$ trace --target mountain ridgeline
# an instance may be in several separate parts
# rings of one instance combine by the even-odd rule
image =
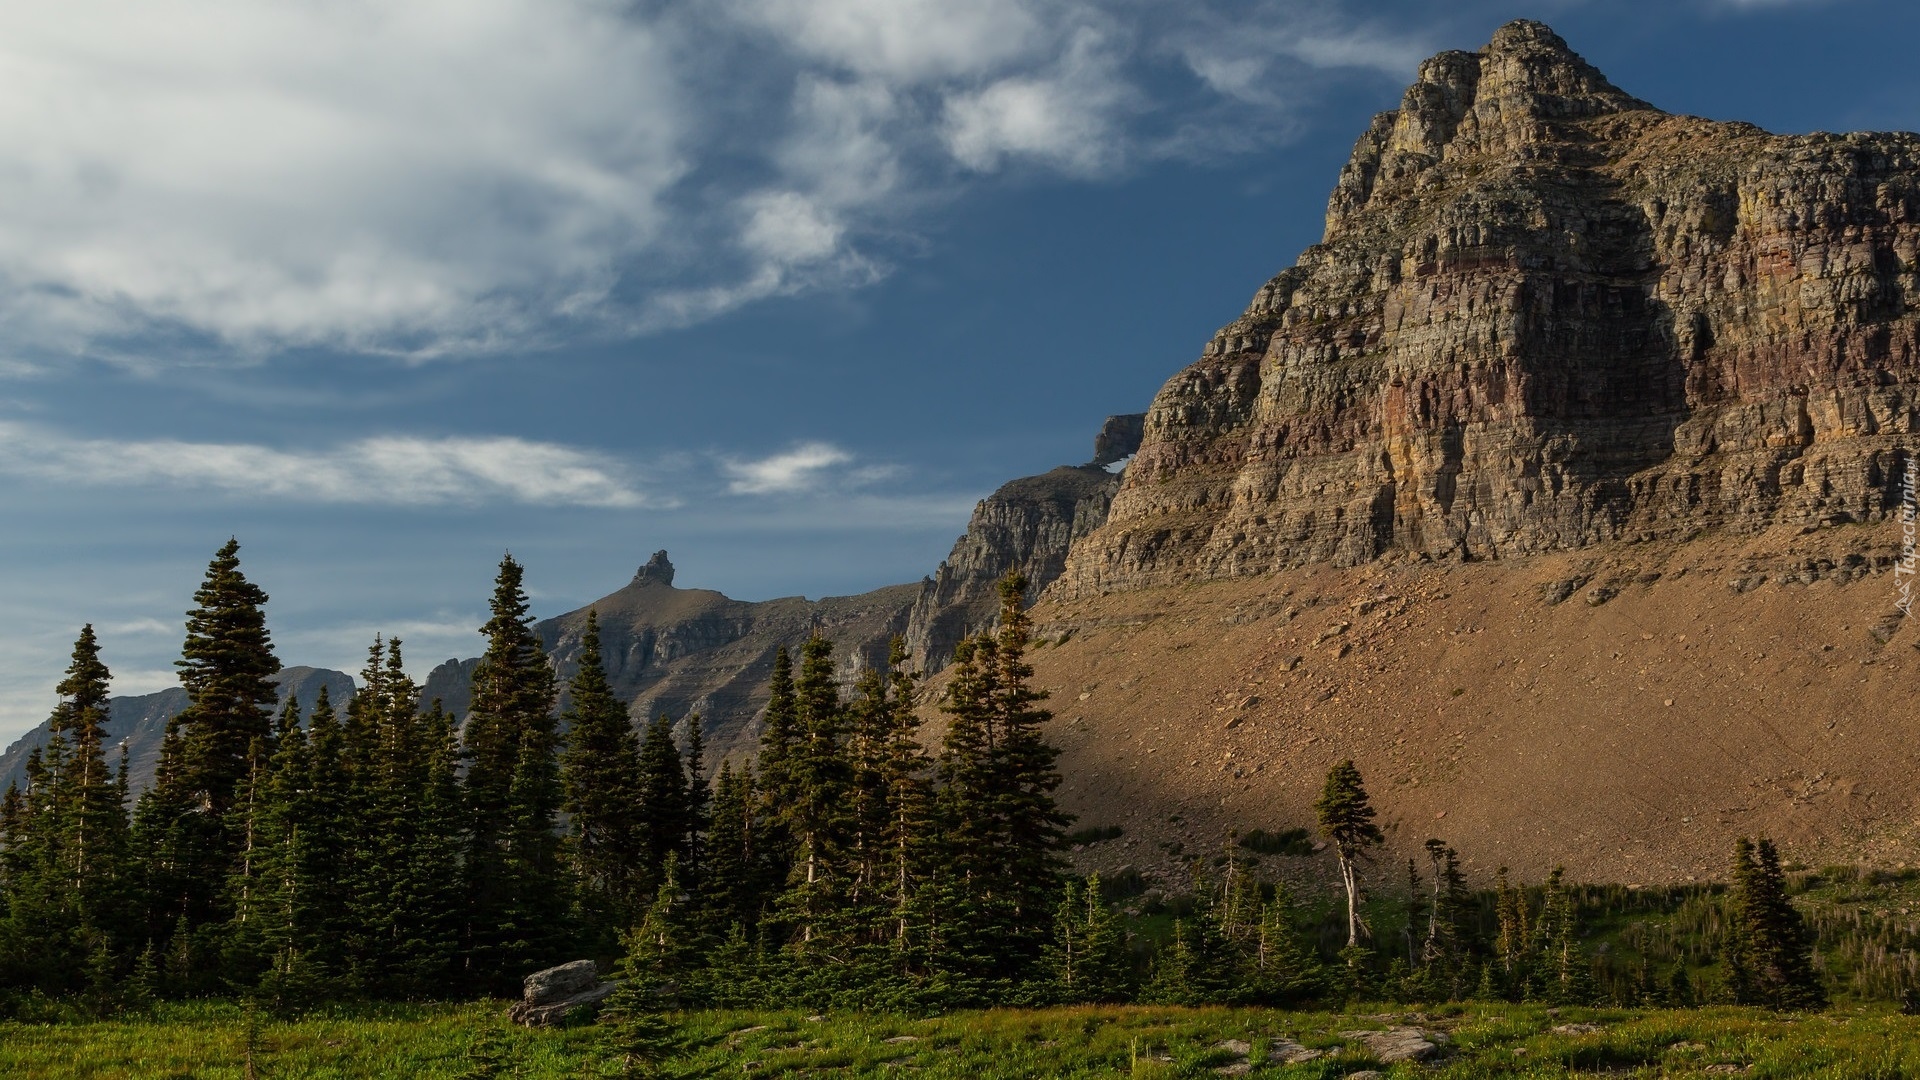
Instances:
[[[1120,480],[1119,467],[1138,449],[1144,414],[1110,417],[1096,437],[1092,461],[1009,482],[977,505],[966,532],[934,574],[921,583],[889,586],[856,596],[739,601],[712,590],[679,588],[666,551],[656,552],[627,585],[581,609],[540,621],[533,628],[564,679],[575,668],[588,609],[598,612],[608,679],[638,726],[663,713],[680,721],[697,712],[716,751],[750,750],[756,743],[775,652],[782,646],[795,651],[815,630],[838,643],[839,674],[849,683],[860,668],[884,666],[892,636],[905,636],[919,670],[943,668],[960,639],[990,627],[1000,604],[994,586],[1011,569],[1025,574],[1035,596],[1062,573],[1070,545],[1099,526]],[[184,691],[174,687],[154,694],[114,697],[108,735],[129,744],[131,787],[143,791],[151,781],[165,724],[188,703]],[[477,658],[447,660],[424,679],[422,703],[440,700],[453,716],[467,715]],[[322,681],[338,705],[354,692],[351,675],[327,669],[293,667],[276,677],[284,692],[296,695],[305,715]],[[23,779],[27,755],[49,739],[44,723],[0,753],[0,790]]]

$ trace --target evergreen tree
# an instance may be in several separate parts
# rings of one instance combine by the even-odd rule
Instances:
[[[680,882],[678,854],[670,852],[660,871],[660,882],[652,902],[636,926],[622,936],[626,951],[619,967],[621,977],[639,983],[656,986],[685,974],[697,958],[692,922],[686,895]]]
[[[375,644],[354,703],[354,729],[365,742],[361,764],[352,774],[358,827],[353,939],[355,977],[368,992],[382,996],[418,996],[445,985],[458,944],[458,886],[457,805],[450,723],[443,710],[421,713],[417,686],[405,672],[400,639]]]
[[[1359,910],[1361,895],[1357,874],[1358,866],[1370,849],[1384,842],[1384,837],[1374,820],[1375,814],[1362,784],[1360,773],[1349,758],[1337,764],[1330,770],[1321,795],[1315,805],[1320,830],[1334,848],[1347,900],[1348,949],[1357,949],[1367,929]]]
[[[604,1002],[597,1019],[604,1062],[598,1075],[623,1080],[652,1080],[667,1075],[662,1067],[679,1052],[679,1039],[660,1008],[655,984],[638,978],[629,978]]]
[[[565,893],[561,883],[556,818],[562,800],[556,759],[555,680],[538,639],[533,633],[521,566],[509,555],[502,559],[490,605],[491,618],[480,630],[489,643],[472,679],[471,711],[465,728],[467,841],[464,862],[467,898],[463,944],[466,975],[475,986],[511,993],[525,974],[550,958],[564,930]]]
[[[60,699],[49,720],[49,743],[28,757],[26,790],[10,792],[4,823],[0,821],[0,981],[56,993],[86,988],[96,1012],[109,1008],[109,989],[120,969],[117,956],[129,949],[140,928],[125,918],[133,882],[123,784],[108,771],[104,750],[110,673],[100,659],[97,640],[89,624],[76,639],[71,662],[57,690]]]
[[[1470,923],[1472,912],[1471,899],[1456,851],[1441,840],[1429,839],[1424,846],[1431,864],[1433,890],[1428,909],[1428,928],[1420,956],[1428,977],[1428,982],[1436,994],[1449,998],[1462,998],[1468,993],[1466,961],[1472,935]]]
[[[879,713],[884,722],[877,724],[879,784],[883,792],[886,820],[878,835],[880,850],[875,860],[879,875],[878,890],[891,908],[891,938],[897,957],[905,964],[913,951],[912,929],[914,904],[925,870],[931,825],[932,801],[930,774],[932,765],[919,739],[920,721],[915,708],[916,675],[906,668],[907,650],[904,638],[894,637],[889,646],[888,695]]]
[[[939,784],[935,802],[936,842],[931,876],[923,884],[923,906],[929,916],[921,944],[926,968],[969,982],[995,977],[1000,944],[993,932],[1006,921],[993,891],[997,868],[993,862],[999,838],[994,817],[992,697],[995,668],[990,656],[996,647],[992,637],[972,636],[957,644],[941,709],[949,716],[936,767]]]
[[[1140,992],[1140,1001],[1145,1004],[1192,1005],[1220,1003],[1230,997],[1233,990],[1231,948],[1220,938],[1213,920],[1204,918],[1175,920],[1173,939],[1157,951],[1151,977]]]
[[[564,717],[568,731],[567,748],[561,764],[569,820],[571,861],[584,901],[618,926],[637,913],[641,898],[642,834],[639,742],[627,712],[614,695],[604,670],[597,613],[589,610],[577,669],[568,686],[569,707]]]
[[[1254,948],[1244,964],[1242,980],[1246,1000],[1271,1005],[1295,1005],[1313,996],[1324,982],[1324,972],[1318,958],[1299,932],[1291,896],[1284,885],[1276,885],[1269,899],[1262,905]]]
[[[723,938],[736,926],[744,933],[756,927],[766,898],[760,884],[755,845],[755,822],[756,806],[751,769],[734,772],[729,762],[722,762],[715,784],[710,824],[705,843],[705,872],[701,879],[701,907],[705,922],[701,930],[715,939]]]
[[[246,784],[261,769],[260,754],[271,752],[272,707],[278,696],[272,678],[280,669],[261,610],[269,597],[240,572],[237,541],[229,540],[212,559],[188,617],[179,674],[190,701],[186,709],[169,722],[154,785],[135,816],[150,905],[149,926],[165,934],[171,926],[199,936],[203,927],[218,928],[231,916],[225,887],[240,858],[245,822],[233,812]],[[177,943],[174,951],[189,954],[208,951],[211,940]],[[194,989],[210,988],[209,979],[196,977]]]
[[[1595,994],[1589,960],[1578,942],[1577,925],[1577,905],[1570,889],[1565,885],[1563,868],[1555,868],[1550,874],[1543,893],[1541,914],[1534,926],[1535,944],[1532,951],[1539,959],[1546,1000],[1553,1005],[1591,1004]]]
[[[850,887],[848,854],[851,828],[847,804],[852,772],[841,741],[845,717],[833,677],[832,644],[816,633],[803,644],[799,676],[794,683],[794,744],[787,768],[792,801],[781,808],[779,821],[795,852],[787,889],[780,899],[781,916],[795,944],[805,949],[828,931],[828,923],[838,923]]]
[[[257,911],[251,932],[254,940],[241,942],[265,962],[260,984],[264,995],[277,1009],[305,1003],[321,996],[323,986],[308,957],[317,929],[311,923],[312,890],[316,887],[304,848],[311,842],[315,822],[315,802],[311,797],[314,778],[308,735],[298,724],[298,703],[290,694],[281,715],[275,753],[271,761],[261,816],[263,854]],[[324,703],[325,687],[315,705],[316,718]]]
[[[1062,781],[1056,766],[1058,751],[1046,741],[1041,729],[1053,716],[1041,706],[1049,693],[1031,686],[1033,671],[1025,656],[1031,638],[1031,623],[1024,606],[1027,579],[1016,570],[1000,580],[998,588],[1002,602],[994,660],[998,666],[992,703],[998,743],[994,760],[996,812],[1004,846],[996,859],[1011,906],[1010,944],[1014,970],[1038,957],[1043,931],[1038,918],[1059,893],[1065,863],[1061,856],[1068,817],[1059,812],[1053,795]]]
[[[704,720],[697,711],[687,717],[686,748],[683,757],[686,770],[686,791],[684,803],[687,821],[686,854],[682,861],[682,880],[690,889],[698,886],[703,866],[703,839],[709,827],[712,796],[707,769]]]
[[[690,821],[686,767],[674,735],[674,722],[662,714],[649,724],[640,743],[637,791],[640,879],[649,893],[657,891],[668,859],[683,860],[687,854]]]
[[[1083,882],[1071,878],[1065,883],[1046,957],[1057,999],[1069,1003],[1115,1003],[1127,1000],[1130,990],[1130,960],[1126,933],[1101,894],[1099,878],[1095,874]]]
[[[1744,837],[1737,840],[1734,861],[1730,941],[1726,950],[1727,986],[1737,1003],[1766,1005],[1777,1009],[1818,1009],[1826,1006],[1826,995],[1812,964],[1813,943],[1801,917],[1787,898],[1784,873],[1776,847],[1764,837],[1757,844]]]
[[[249,755],[250,771],[241,786],[231,815],[238,841],[238,852],[227,881],[227,902],[231,915],[222,949],[222,976],[231,988],[242,989],[252,986],[266,968],[264,934],[267,923],[267,871],[271,862],[267,830],[270,762],[263,739],[256,739]]]
[[[76,926],[105,935],[109,950],[130,947],[136,928],[124,919],[131,888],[129,825],[123,778],[109,773],[105,753],[105,726],[109,720],[109,670],[101,660],[93,628],[90,623],[81,629],[64,680],[55,688],[61,699],[50,721],[51,732],[70,746],[62,773],[52,778],[61,808],[59,844],[62,880],[68,893]]]
[[[762,716],[762,732],[755,765],[755,889],[769,901],[785,888],[793,857],[793,842],[785,827],[786,814],[796,801],[792,759],[798,742],[794,684],[791,657],[784,644],[776,648],[769,685],[769,700]]]

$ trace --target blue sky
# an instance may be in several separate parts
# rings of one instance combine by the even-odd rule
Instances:
[[[1393,107],[1419,59],[1443,48],[1477,48],[1508,18],[1544,19],[1626,90],[1665,108],[1787,130],[1920,129],[1919,12],[1910,0],[1358,3],[1294,0],[722,0],[696,4],[584,0],[401,0],[377,5],[241,0],[73,0],[0,9],[0,611],[0,741],[43,719],[78,625],[94,621],[122,693],[167,686],[189,598],[213,549],[237,534],[246,570],[273,595],[269,617],[285,662],[353,668],[376,631],[402,636],[416,669],[473,652],[494,565],[507,548],[525,562],[538,614],[560,613],[619,587],[655,548],[671,550],[682,583],[749,598],[847,593],[919,578],[942,558],[976,499],[1006,479],[1085,458],[1102,416],[1137,410],[1263,282],[1319,236],[1326,192],[1370,114]]]

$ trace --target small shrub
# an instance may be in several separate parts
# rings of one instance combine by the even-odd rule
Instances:
[[[1256,828],[1239,839],[1240,846],[1259,854],[1296,857],[1305,857],[1313,854],[1313,842],[1307,829],[1296,828],[1273,834]]]

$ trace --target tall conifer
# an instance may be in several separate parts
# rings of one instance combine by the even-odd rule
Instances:
[[[1385,838],[1374,821],[1375,814],[1362,784],[1360,773],[1351,759],[1336,764],[1330,771],[1315,807],[1321,831],[1334,848],[1347,901],[1348,949],[1357,949],[1367,929],[1359,911],[1360,893],[1358,866],[1371,848],[1383,842]]]
[[[226,885],[238,862],[243,838],[242,822],[232,813],[244,784],[259,768],[258,754],[271,753],[272,711],[278,692],[271,678],[280,669],[261,610],[269,597],[240,572],[237,541],[229,540],[212,559],[188,617],[179,674],[190,701],[186,709],[170,721],[154,786],[136,816],[150,906],[149,926],[164,935],[177,927],[197,936],[202,927],[223,925],[230,914]],[[169,953],[191,958],[209,951],[212,941],[175,942]],[[211,969],[190,959],[189,988],[211,988]]]
[[[466,970],[473,984],[510,992],[524,975],[548,959],[563,913],[555,819],[561,800],[555,752],[554,676],[531,625],[522,567],[509,554],[502,559],[490,605],[491,618],[480,630],[489,643],[472,679],[471,711],[464,731],[468,838],[464,864],[468,898],[464,941]]]
[[[639,742],[627,712],[614,695],[604,669],[597,612],[588,612],[577,669],[568,684],[567,747],[562,760],[562,778],[569,818],[571,862],[587,905],[619,927],[631,924],[643,901]]]

